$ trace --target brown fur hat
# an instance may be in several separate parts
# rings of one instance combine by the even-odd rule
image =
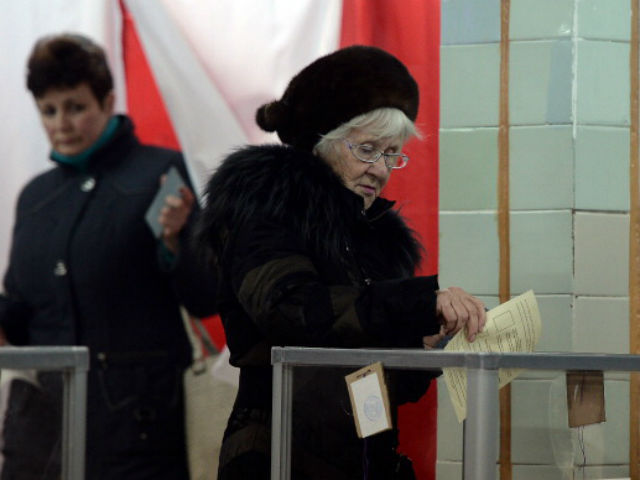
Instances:
[[[418,86],[406,67],[395,57],[379,48],[367,46],[351,46],[339,50],[316,60],[306,67],[291,80],[281,99],[261,106],[256,113],[256,123],[264,130],[270,132],[275,131],[283,142],[303,150],[311,151],[322,135],[327,133],[355,117],[378,108],[391,107],[400,109],[414,122],[417,115],[419,99]]]

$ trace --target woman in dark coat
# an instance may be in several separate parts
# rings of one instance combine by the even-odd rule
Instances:
[[[18,200],[9,267],[4,280],[5,293],[0,297],[0,331],[3,340],[19,346],[87,345],[90,351],[87,414],[86,479],[184,479],[188,477],[184,439],[182,373],[192,357],[180,312],[181,303],[199,316],[215,313],[213,277],[198,267],[185,242],[197,207],[189,186],[166,198],[158,220],[163,230],[157,239],[145,221],[146,212],[160,186],[162,175],[172,166],[188,179],[180,152],[139,144],[130,118],[113,114],[114,97],[112,79],[103,50],[84,36],[65,34],[40,39],[36,44],[28,61],[27,86],[32,93],[52,148],[51,157],[56,166],[28,182]],[[49,451],[39,451],[33,442],[37,439],[45,444],[53,439],[42,438],[46,426],[29,424],[29,419],[12,416],[5,421],[3,479],[59,478],[59,459]],[[60,409],[59,376],[41,373],[39,381],[53,397],[51,408]],[[60,417],[47,420],[54,423],[52,435],[59,429]]]
[[[282,98],[257,110],[257,124],[266,131],[276,131],[285,145],[249,146],[230,155],[209,181],[206,205],[198,223],[196,240],[202,250],[220,269],[219,306],[231,354],[231,363],[241,368],[239,392],[226,431],[220,457],[219,479],[265,479],[269,476],[271,389],[270,347],[276,345],[314,346],[347,348],[368,347],[420,348],[465,327],[470,340],[482,329],[485,320],[483,303],[458,288],[439,290],[436,277],[414,277],[414,272],[420,260],[421,247],[391,202],[379,196],[393,171],[407,166],[408,158],[400,152],[406,141],[417,133],[414,124],[418,106],[417,85],[403,64],[388,53],[372,47],[354,46],[335,52],[312,63],[292,79]],[[293,479],[369,479],[414,478],[410,462],[396,455],[397,433],[396,429],[360,441],[356,436],[344,378],[347,371],[305,368],[297,370],[294,382],[293,435]],[[430,374],[403,372],[389,376],[392,405],[418,400],[428,386]]]

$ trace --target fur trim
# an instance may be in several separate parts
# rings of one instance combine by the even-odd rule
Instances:
[[[328,164],[317,156],[281,145],[246,146],[228,156],[208,182],[205,194],[205,204],[195,229],[194,236],[197,250],[209,260],[223,257],[226,242],[232,232],[255,219],[268,220],[291,227],[292,231],[299,232],[305,246],[318,257],[334,263],[343,257],[346,239],[350,238],[356,224],[364,221],[362,198],[346,188]],[[420,247],[413,234],[396,212],[390,209],[392,203],[378,198],[370,210],[377,206],[379,210],[372,221],[389,238],[381,243],[389,243],[389,250],[398,254],[397,262],[412,270],[420,258]]]

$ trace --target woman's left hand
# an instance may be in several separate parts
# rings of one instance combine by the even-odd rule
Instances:
[[[176,255],[179,249],[179,234],[185,225],[194,205],[195,197],[192,191],[186,186],[180,187],[180,196],[174,195],[168,195],[165,199],[165,203],[160,213],[159,222],[162,227],[162,239],[166,247]]]

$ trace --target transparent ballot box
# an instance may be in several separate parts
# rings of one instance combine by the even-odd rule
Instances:
[[[87,375],[89,366],[88,351],[86,347],[2,347],[0,351],[0,409],[2,413],[0,462],[3,469],[3,478],[30,478],[84,480],[84,469]]]
[[[500,457],[501,443],[499,374],[508,370],[518,372],[507,388],[510,393],[510,461],[507,465],[514,480],[554,479],[628,479],[630,458],[630,387],[636,384],[640,363],[640,356],[611,354],[545,353],[459,353],[439,351],[373,349],[330,349],[288,347],[272,349],[273,394],[271,454],[271,479],[291,479],[291,466],[297,447],[291,438],[305,438],[297,419],[309,415],[321,418],[322,410],[300,412],[306,405],[294,402],[298,391],[310,377],[306,370],[335,369],[337,373],[349,373],[380,362],[385,372],[396,371],[406,372],[450,368],[462,369],[466,376],[465,407],[462,420],[443,374],[438,379],[438,429],[436,479],[491,480],[500,478]],[[342,375],[343,390],[348,390]],[[348,426],[355,432],[354,421]]]

